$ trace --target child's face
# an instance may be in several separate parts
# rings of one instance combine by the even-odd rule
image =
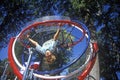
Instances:
[[[48,50],[47,50],[45,54],[46,57],[49,57],[52,53]]]

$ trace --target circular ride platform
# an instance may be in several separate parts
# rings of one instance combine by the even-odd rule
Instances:
[[[61,79],[71,80],[76,79],[84,79],[90,71],[91,68],[94,63],[97,50],[98,50],[97,44],[90,39],[90,33],[87,27],[82,23],[74,20],[70,20],[70,18],[69,17],[61,16],[46,16],[33,21],[29,23],[29,25],[22,30],[16,37],[12,38],[11,39],[9,44],[8,57],[11,66],[15,74],[19,79],[23,79],[24,80],[23,77],[29,78],[30,75],[32,75],[32,79],[36,78],[47,79],[47,80],[52,79],[52,80]],[[54,63],[50,64],[46,63],[44,56],[35,50],[35,47],[31,44],[27,38],[27,35],[31,35],[29,36],[36,41],[41,45],[46,41],[52,38],[53,38],[54,35],[58,28],[62,29],[61,30],[58,39],[58,43],[54,52],[56,59]],[[30,71],[30,73],[26,75],[25,74],[24,75],[25,71]],[[33,51],[32,52],[30,55],[29,51],[30,52],[29,50]],[[30,60],[28,62],[28,60],[30,56]]]

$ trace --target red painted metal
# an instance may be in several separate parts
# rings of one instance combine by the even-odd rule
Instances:
[[[12,53],[12,46],[15,39],[16,38],[11,38],[8,46],[8,59],[10,63],[10,65],[13,70],[14,74],[16,74],[17,77],[21,80],[22,80],[22,75],[19,71],[19,70],[16,65],[13,58]]]
[[[98,50],[98,45],[97,42],[94,42],[92,45],[93,45],[93,54],[92,55],[94,55],[94,57],[92,57],[92,58],[86,67],[84,71],[78,77],[79,80],[84,80],[90,72],[94,65],[96,60],[96,55]],[[94,54],[95,54],[95,55]]]
[[[36,28],[38,26],[43,25],[50,26],[51,23],[52,25],[57,24],[60,25],[60,23],[63,24],[67,24],[76,26],[81,29],[83,30],[83,34],[81,38],[77,41],[70,44],[69,43],[69,47],[73,46],[77,44],[83,40],[85,36],[86,30],[85,32],[84,28],[81,28],[83,27],[79,24],[75,22],[73,22],[69,20],[48,20],[50,21],[37,22],[34,23],[28,26],[22,30],[20,36],[19,34],[19,38],[25,31],[32,29],[30,28]],[[66,46],[65,44],[64,46]],[[55,24],[53,24],[53,23],[54,23]]]
[[[18,36],[20,36],[27,30],[31,29],[33,27],[37,27],[38,25],[42,25],[46,24],[47,26],[47,23],[58,23],[56,24],[61,23],[65,23],[72,24],[82,29],[83,31],[83,36],[79,39],[80,40],[71,45],[74,45],[81,41],[84,37],[86,32],[85,31],[82,27],[81,25],[71,21],[67,20],[52,20],[50,21],[40,22],[36,22],[31,25],[30,25],[26,28],[22,30],[20,35]],[[12,54],[12,46],[15,39],[16,38],[11,38],[10,43],[9,41],[8,52],[8,60],[10,61],[10,65],[13,70],[14,74],[16,74],[17,77],[21,80],[22,80],[23,75],[21,74],[14,61]],[[84,80],[85,78],[90,72],[96,60],[96,56],[93,58],[92,58],[88,65],[86,67],[84,71],[83,73],[82,71],[82,75],[81,73],[78,77],[79,80]],[[93,43],[93,50],[95,54],[98,50],[98,46],[97,43]]]

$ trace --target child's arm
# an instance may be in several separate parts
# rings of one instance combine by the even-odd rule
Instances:
[[[35,41],[30,38],[27,39],[35,46],[39,45],[37,44],[39,43]]]
[[[55,41],[57,40],[60,32],[60,27],[56,32],[53,38]]]
[[[29,38],[29,35],[27,35],[28,40],[35,46],[39,45],[37,44],[39,43],[33,40],[34,39]]]

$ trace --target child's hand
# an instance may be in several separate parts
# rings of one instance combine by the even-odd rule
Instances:
[[[59,28],[63,26],[65,24],[61,23],[58,23]]]
[[[30,36],[28,33],[26,37],[29,38]]]

